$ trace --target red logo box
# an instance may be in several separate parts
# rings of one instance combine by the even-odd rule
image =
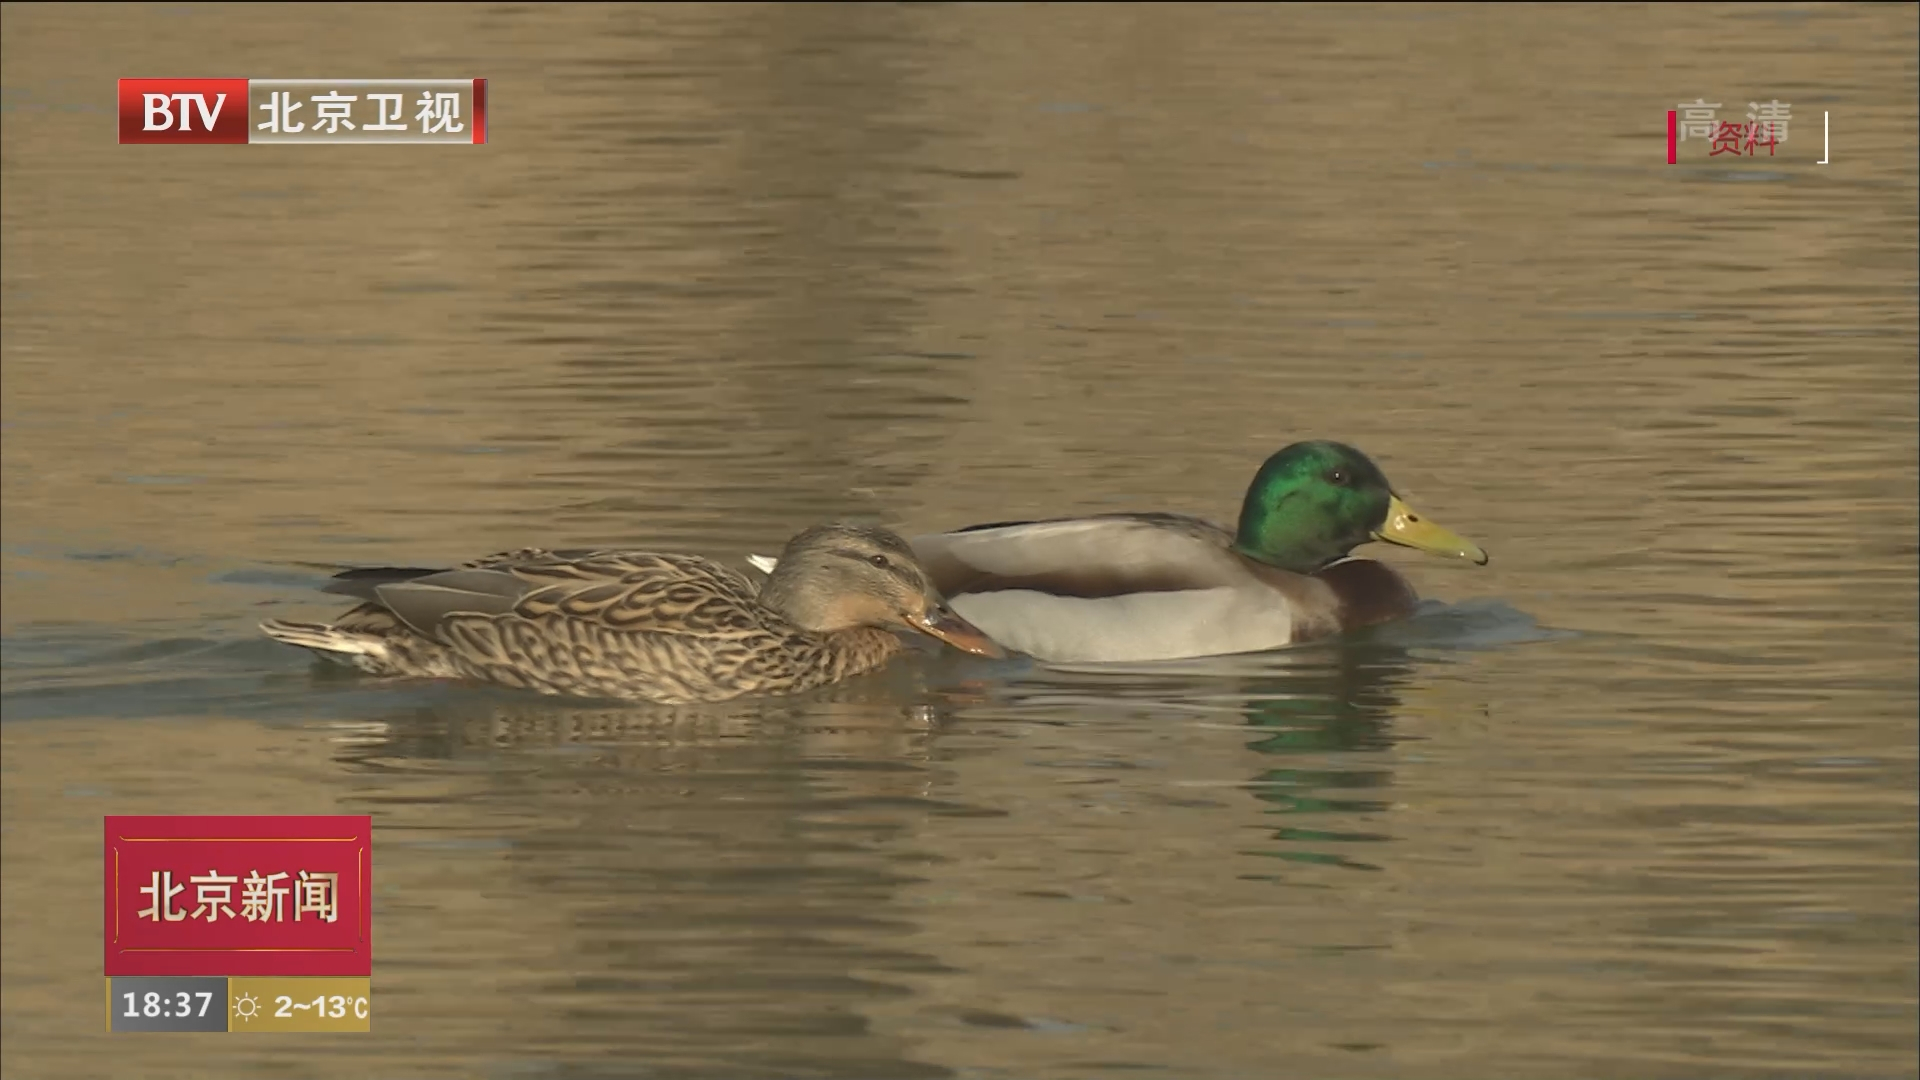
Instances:
[[[105,818],[104,971],[107,976],[371,976],[371,816],[109,816]]]
[[[199,79],[120,79],[118,86],[118,123],[120,143],[169,144],[246,144],[249,140],[249,96],[247,79]]]

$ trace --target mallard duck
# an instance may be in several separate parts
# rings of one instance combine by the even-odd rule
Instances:
[[[799,693],[877,668],[903,647],[889,627],[904,626],[978,655],[1005,655],[994,643],[950,609],[904,540],[884,530],[841,524],[812,528],[791,539],[771,576],[758,589],[739,571],[698,556],[620,550],[560,551],[525,549],[481,558],[450,570],[395,568],[351,570],[336,576],[325,590],[364,600],[332,625],[273,620],[260,624],[265,635],[375,675],[467,679],[558,695],[681,704],[724,701],[751,694]]]
[[[1395,494],[1382,471],[1360,450],[1328,440],[1288,445],[1267,459],[1247,489],[1235,533],[1194,517],[1163,513],[1113,513],[1073,518],[986,524],[912,539],[913,550],[955,610],[1001,645],[1050,662],[1148,661],[1263,651],[1404,617],[1414,611],[1418,596],[1402,575],[1381,562],[1347,557],[1353,548],[1374,539],[1484,565],[1489,558],[1481,548],[1415,512]],[[753,566],[776,573],[780,560],[750,555]]]

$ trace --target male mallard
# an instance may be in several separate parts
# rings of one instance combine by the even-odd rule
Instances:
[[[1163,513],[1118,513],[1028,522],[986,524],[913,539],[912,548],[954,609],[1000,644],[1049,662],[1143,661],[1262,651],[1404,617],[1414,611],[1418,595],[1399,573],[1378,561],[1346,558],[1354,547],[1375,539],[1484,565],[1489,559],[1482,549],[1414,512],[1395,495],[1382,471],[1360,451],[1338,442],[1312,441],[1292,444],[1266,459],[1246,492],[1235,534],[1197,518]],[[778,560],[749,556],[756,567],[777,573]]]
[[[325,590],[366,600],[332,625],[269,620],[260,626],[268,636],[375,675],[471,679],[551,694],[679,704],[722,701],[753,693],[797,693],[876,669],[903,646],[886,627],[905,626],[982,656],[1004,655],[984,634],[953,613],[903,540],[886,531],[847,524],[809,528],[790,541],[770,578],[757,590],[743,574],[698,556],[615,550],[571,551],[522,550],[481,558],[449,571],[391,568],[346,571]]]

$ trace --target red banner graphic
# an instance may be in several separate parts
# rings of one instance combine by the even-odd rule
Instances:
[[[114,976],[161,975],[274,976],[371,976],[371,816],[110,816],[105,818],[105,975]]]

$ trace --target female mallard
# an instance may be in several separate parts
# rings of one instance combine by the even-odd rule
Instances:
[[[260,626],[268,636],[375,675],[471,679],[550,694],[680,704],[723,701],[754,693],[798,693],[877,668],[903,646],[886,627],[906,626],[978,655],[1004,655],[986,636],[951,611],[903,539],[883,530],[846,524],[809,528],[789,542],[774,573],[758,591],[740,572],[696,556],[613,550],[552,552],[530,548],[482,558],[452,570],[371,569],[342,572],[326,590],[365,600],[332,625],[269,620]]]
[[[913,550],[955,610],[1002,645],[1053,662],[1146,661],[1260,651],[1327,636],[1407,616],[1418,603],[1413,588],[1399,573],[1377,561],[1346,558],[1353,548],[1375,539],[1484,565],[1489,558],[1479,547],[1417,514],[1395,495],[1381,470],[1359,450],[1336,442],[1312,441],[1292,444],[1267,459],[1248,487],[1235,534],[1197,518],[1161,513],[1123,513],[1027,522],[988,524],[914,539]],[[752,555],[755,566],[777,573],[777,561]]]

